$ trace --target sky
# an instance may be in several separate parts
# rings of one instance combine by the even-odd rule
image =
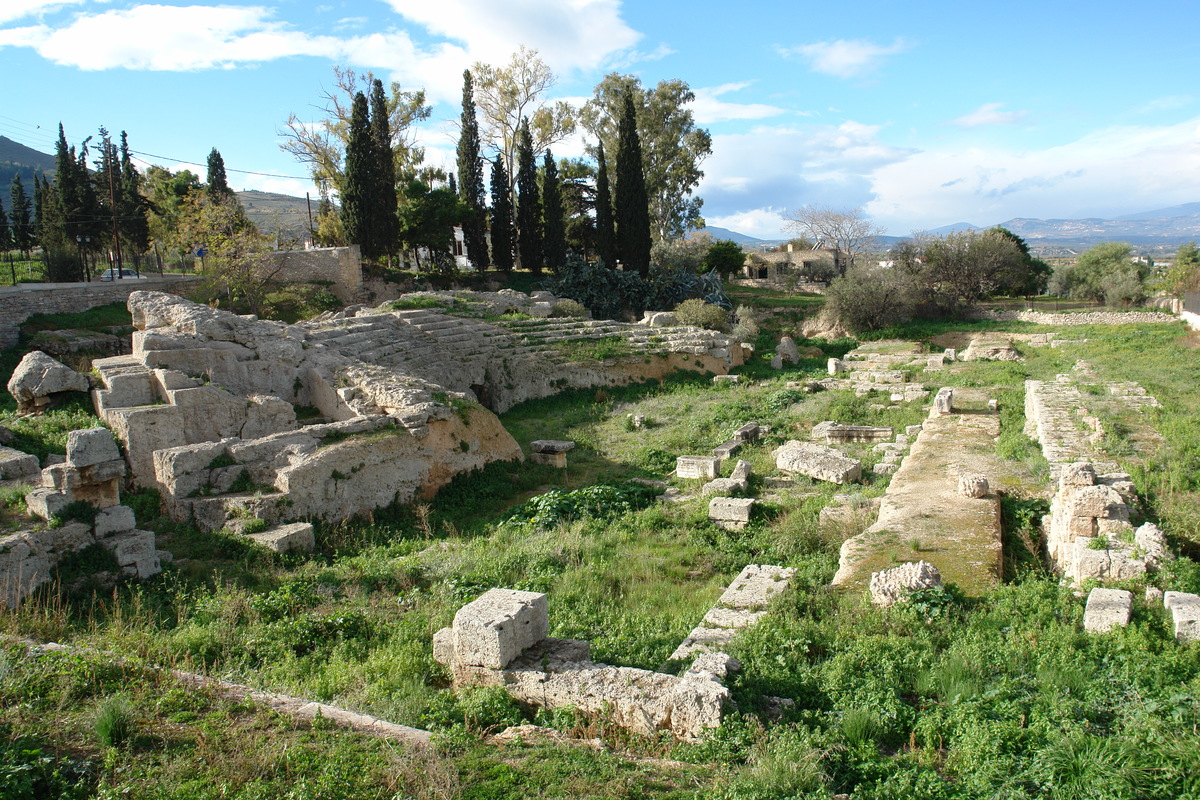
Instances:
[[[1200,6],[1191,0],[978,3],[865,0],[855,3],[680,0],[317,0],[232,0],[212,5],[122,0],[4,0],[0,5],[0,73],[6,77],[0,108],[0,135],[51,153],[59,122],[74,145],[103,127],[125,132],[142,162],[202,172],[209,150],[221,150],[233,188],[316,195],[304,167],[280,149],[281,131],[292,113],[307,123],[321,119],[322,92],[333,88],[333,66],[348,66],[426,93],[433,114],[417,133],[431,163],[452,167],[464,70],[477,62],[504,65],[521,44],[536,49],[558,78],[548,97],[581,103],[608,72],[632,73],[646,85],[680,78],[694,91],[693,115],[714,137],[698,193],[707,223],[763,238],[787,236],[787,216],[808,203],[863,211],[894,236],[964,222],[986,226],[1017,218],[1113,217],[1200,200],[1200,45],[1195,44]],[[583,155],[585,140],[579,135],[555,148],[555,156]]]

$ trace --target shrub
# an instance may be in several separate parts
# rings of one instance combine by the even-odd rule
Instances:
[[[707,303],[699,299],[688,299],[676,306],[674,310],[677,321],[682,325],[698,327],[716,331],[728,331],[730,326],[730,315],[727,310]]]
[[[756,313],[753,308],[745,305],[738,305],[734,313],[735,321],[731,331],[734,339],[740,342],[753,343],[758,336],[760,328]]]
[[[586,307],[577,301],[569,299],[563,299],[554,303],[551,308],[550,317],[556,318],[569,317],[586,317],[589,313]]]
[[[94,724],[95,730],[102,744],[111,747],[118,747],[130,739],[134,733],[135,723],[132,710],[127,699],[121,695],[116,695],[109,698],[101,705]]]

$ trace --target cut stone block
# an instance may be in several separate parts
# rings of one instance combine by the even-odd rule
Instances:
[[[939,389],[934,399],[934,404],[931,412],[931,416],[941,416],[953,413],[953,396],[954,392],[951,387],[944,387]]]
[[[537,453],[563,453],[568,452],[575,448],[575,442],[571,441],[551,440],[535,440],[530,444],[532,452]]]
[[[40,467],[37,457],[8,447],[0,446],[0,480],[16,480],[36,477],[40,471]]]
[[[67,493],[45,488],[38,488],[27,494],[25,498],[27,508],[30,514],[47,521],[61,512],[64,507],[70,502]]]
[[[719,459],[724,460],[730,458],[740,449],[742,442],[738,439],[732,439],[713,449],[713,456]]]
[[[678,456],[676,467],[676,476],[680,478],[693,479],[711,480],[717,477],[721,459],[715,457],[697,456]]]
[[[99,540],[100,544],[113,551],[117,561],[122,567],[135,565],[139,562],[155,558],[155,539],[154,532],[134,529],[126,532],[116,534]]]
[[[111,432],[107,428],[98,427],[89,429],[71,431],[68,435],[66,450],[67,454],[66,463],[72,467],[81,468],[121,459],[120,451]]]
[[[1200,640],[1200,595],[1169,591],[1164,594],[1164,606],[1171,612],[1174,626],[1175,635],[1178,641],[1195,641]]]
[[[990,490],[988,479],[985,476],[976,474],[961,475],[958,480],[958,485],[959,493],[968,498],[982,498],[987,496]]]
[[[750,498],[715,497],[710,500],[709,507],[709,519],[719,524],[743,527],[750,521],[752,510],[756,501]]]
[[[567,466],[566,452],[556,452],[548,453],[534,452],[530,454],[530,461],[534,463],[548,465],[556,468],[563,469]]]
[[[546,638],[549,629],[547,599],[545,594],[495,588],[460,609],[455,615],[453,627],[455,660],[460,664],[498,669],[504,669],[526,649]]]
[[[1114,589],[1093,588],[1088,597],[1084,617],[1084,630],[1093,633],[1106,632],[1115,627],[1126,627],[1130,621],[1132,610],[1132,592]]]
[[[734,438],[743,442],[752,442],[758,440],[762,431],[760,425],[756,422],[750,422],[737,429],[734,434]]]
[[[830,358],[827,363],[828,375],[835,375],[847,371],[847,368],[845,364],[842,360],[835,358]]]
[[[884,442],[892,438],[893,430],[889,427],[857,426],[842,425],[834,421],[824,421],[814,426],[811,436],[814,441],[821,441],[829,444],[838,443],[857,443]]]
[[[715,375],[712,380],[714,384],[736,384],[740,382],[740,375]]]
[[[836,449],[820,444],[791,440],[773,452],[777,467],[783,471],[803,474],[816,479],[842,484],[859,479],[862,473],[861,462],[847,457]]]
[[[41,351],[32,351],[24,356],[12,374],[7,384],[8,391],[23,409],[32,408],[38,400],[63,391],[88,391],[89,385],[87,377],[75,371]]]
[[[873,573],[870,582],[870,592],[872,603],[884,606],[889,606],[904,599],[913,591],[942,585],[942,578],[936,566],[922,560],[903,564],[894,568]]]
[[[312,523],[294,523],[278,526],[262,531],[246,535],[257,543],[277,553],[282,553],[294,551],[301,552],[312,552],[315,547],[314,529]]]

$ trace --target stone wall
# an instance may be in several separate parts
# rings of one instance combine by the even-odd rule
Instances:
[[[1034,311],[992,310],[982,310],[977,313],[978,318],[999,321],[1021,321],[1049,325],[1138,324],[1168,323],[1179,321],[1176,317],[1168,313],[1157,311],[1144,311],[1114,312],[1106,311],[1067,313],[1051,313]]]
[[[150,290],[182,295],[193,288],[202,278],[195,276],[171,276],[164,278],[140,279],[107,282],[24,284],[14,287],[0,287],[0,348],[12,347],[18,342],[20,326],[26,319],[38,313],[51,314],[78,313],[95,307],[125,301],[133,291]]]
[[[361,301],[363,282],[359,245],[352,245],[348,247],[326,248],[272,252],[268,255],[282,268],[275,278],[281,282],[302,282],[331,281],[330,290],[344,302],[352,303]]]

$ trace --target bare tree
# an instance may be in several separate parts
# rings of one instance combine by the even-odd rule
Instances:
[[[554,144],[566,138],[575,131],[575,110],[565,101],[550,103],[542,97],[557,82],[554,74],[533,49],[529,49],[522,45],[506,66],[498,67],[478,62],[471,67],[475,85],[476,104],[481,117],[482,138],[502,155],[510,184],[510,194],[513,198],[516,176],[515,164],[518,133],[523,119],[528,119],[534,160]]]
[[[877,238],[884,233],[884,229],[866,217],[861,207],[844,212],[820,204],[809,204],[791,213],[788,218],[787,228],[833,250],[835,268],[839,275],[844,274],[849,267],[853,266],[859,256],[873,247]]]

